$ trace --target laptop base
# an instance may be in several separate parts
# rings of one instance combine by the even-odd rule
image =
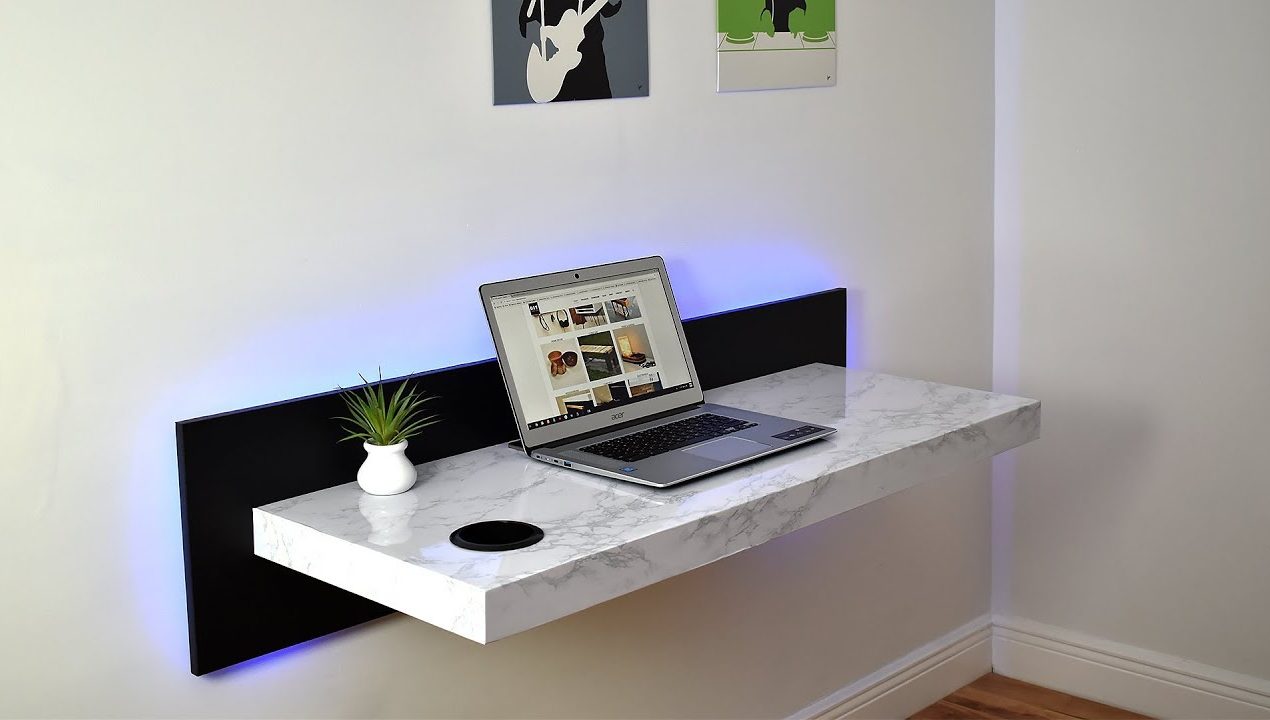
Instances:
[[[570,442],[553,447],[535,449],[531,457],[544,462],[605,477],[657,487],[669,487],[829,436],[836,432],[835,428],[724,406],[707,403],[698,407],[608,434]],[[708,438],[694,444],[636,460],[627,460],[605,457],[582,450],[607,440],[625,436],[702,414],[715,414],[753,424],[744,429],[724,435]]]

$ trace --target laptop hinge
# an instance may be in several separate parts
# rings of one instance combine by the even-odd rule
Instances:
[[[523,450],[528,455],[532,455],[533,451],[542,448],[552,448],[627,429],[635,426],[654,421],[700,408],[705,405],[703,401],[624,422],[572,436],[558,441],[530,448],[525,448],[519,439],[508,444],[512,449]]]

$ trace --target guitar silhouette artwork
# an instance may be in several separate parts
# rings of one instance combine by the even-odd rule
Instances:
[[[528,21],[536,19],[541,25],[539,41],[530,45],[526,66],[526,82],[531,97],[536,104],[562,100],[612,98],[604,57],[602,24],[595,22],[597,16],[610,17],[617,13],[623,3],[610,0],[594,0],[586,7],[586,0],[578,0],[575,9],[573,0],[525,0],[520,17],[522,37]],[[555,17],[548,17],[547,2],[570,5]]]

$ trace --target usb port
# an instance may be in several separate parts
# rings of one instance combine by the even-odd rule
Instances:
[[[571,462],[567,461],[564,461],[563,465],[566,467],[571,467]]]

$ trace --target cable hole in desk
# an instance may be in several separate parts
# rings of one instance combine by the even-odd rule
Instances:
[[[449,536],[452,544],[465,549],[482,552],[494,552],[514,550],[531,546],[542,540],[545,534],[540,527],[524,522],[511,520],[494,520],[470,524],[456,530]]]

